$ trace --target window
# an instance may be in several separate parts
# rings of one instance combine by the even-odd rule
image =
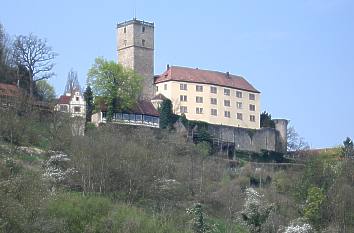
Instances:
[[[197,96],[196,99],[196,103],[203,103],[203,97],[201,97]]]
[[[211,115],[216,116],[217,116],[217,109],[211,109]]]
[[[126,27],[124,27],[124,33],[126,33]]]
[[[180,90],[187,90],[187,84],[180,84]]]
[[[167,84],[164,84],[164,90],[167,90]]]
[[[180,113],[187,113],[187,106],[180,106]]]
[[[79,101],[79,97],[76,97],[76,101]]]
[[[145,27],[143,25],[142,29],[142,33],[146,32],[145,31]]]
[[[250,104],[249,107],[250,112],[251,111],[255,111],[255,105]]]
[[[74,112],[77,113],[81,111],[80,107],[75,106],[74,108]]]
[[[241,98],[242,98],[242,92],[240,91],[236,91],[236,97]]]
[[[145,46],[145,41],[146,40],[142,39],[142,46]]]
[[[199,85],[196,85],[196,91],[199,92],[203,92],[203,86]]]
[[[156,86],[156,92],[158,92],[158,86]]]
[[[255,94],[249,94],[249,100],[255,100]]]
[[[230,89],[224,89],[224,95],[229,96],[230,96]]]
[[[224,106],[230,107],[230,100],[224,100]]]
[[[203,108],[201,108],[197,107],[196,110],[196,114],[203,114]]]
[[[224,117],[230,118],[231,117],[230,112],[231,111],[224,111]]]
[[[255,122],[255,116],[254,115],[250,115],[250,120],[251,122]]]
[[[243,120],[243,116],[242,113],[237,113],[237,119],[239,120]]]
[[[212,101],[210,102],[211,104],[216,105],[217,104],[217,100],[218,99],[214,98],[209,99]]]
[[[124,40],[124,46],[128,45],[127,44],[127,40]]]
[[[237,109],[242,109],[242,102],[236,102]]]
[[[68,112],[68,106],[66,105],[60,105],[60,111],[63,112]]]
[[[185,95],[180,95],[180,101],[182,102],[186,102],[187,100],[187,96]]]
[[[217,88],[213,86],[210,87],[210,92],[216,94],[217,92]]]

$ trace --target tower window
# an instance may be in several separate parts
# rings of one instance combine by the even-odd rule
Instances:
[[[142,42],[142,46],[145,46],[145,40],[143,38]]]
[[[146,32],[145,31],[145,27],[143,25],[142,29],[142,33]]]
[[[124,33],[126,33],[126,27],[124,27]]]

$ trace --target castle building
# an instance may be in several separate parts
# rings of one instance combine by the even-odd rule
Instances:
[[[138,20],[134,18],[133,20],[127,21],[117,24],[117,41],[118,63],[123,65],[125,67],[132,69],[143,77],[143,88],[141,96],[141,99],[152,99],[154,95],[154,24],[147,22]]]
[[[118,62],[125,67],[132,69],[143,77],[143,89],[136,108],[126,112],[114,114],[113,121],[130,124],[158,127],[159,115],[157,111],[152,111],[159,108],[164,99],[168,98],[172,101],[174,113],[180,115],[184,114],[190,120],[204,121],[210,124],[208,130],[212,136],[224,142],[229,142],[238,150],[254,151],[259,152],[263,150],[285,152],[287,140],[286,133],[288,120],[281,119],[275,120],[275,128],[260,128],[260,92],[243,77],[225,72],[221,72],[201,69],[176,66],[167,66],[167,70],[160,75],[154,76],[154,24],[139,20],[135,19],[117,24],[117,42]],[[97,123],[105,122],[105,109],[103,108],[95,117]],[[142,106],[139,101],[145,101]],[[255,129],[255,131],[248,130]]]
[[[175,66],[169,67],[163,74],[155,77],[156,94],[161,94],[168,98],[172,101],[174,112],[179,115],[185,114],[187,119],[203,121],[211,124],[222,125],[255,129],[260,129],[260,92],[249,83],[243,77],[221,72]]]

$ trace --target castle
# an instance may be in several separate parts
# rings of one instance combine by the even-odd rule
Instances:
[[[203,121],[210,124],[209,131],[214,136],[231,143],[241,150],[258,151],[265,150],[286,152],[287,134],[287,120],[279,119],[275,121],[275,129],[265,128],[260,128],[260,92],[243,77],[226,72],[222,72],[168,65],[166,71],[159,75],[154,75],[154,23],[142,21],[134,19],[117,24],[117,48],[118,62],[124,66],[132,69],[143,77],[143,88],[138,105],[141,101],[149,111],[145,111],[141,108],[130,113],[117,113],[113,120],[125,121],[135,124],[147,124],[155,127],[158,122],[158,113],[151,110],[151,103],[156,108],[166,97],[172,101],[174,112],[178,115],[185,114],[187,119]],[[105,122],[105,112],[103,110],[97,121]],[[251,135],[250,130],[255,130]]]

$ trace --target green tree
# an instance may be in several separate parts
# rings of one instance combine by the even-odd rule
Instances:
[[[260,125],[262,128],[267,127],[271,128],[275,128],[275,125],[273,120],[272,119],[271,114],[270,114],[265,111],[261,113],[260,118]]]
[[[160,112],[160,128],[164,129],[169,128],[169,129],[172,128],[174,116],[172,108],[172,104],[171,100],[167,99],[164,99],[161,105]]]
[[[84,93],[84,98],[86,102],[86,122],[91,122],[91,119],[94,106],[93,101],[93,93],[91,87],[88,85]]]
[[[341,152],[342,157],[347,157],[345,158],[352,157],[354,156],[354,147],[353,142],[348,136],[344,142],[343,140],[342,154]]]
[[[321,218],[320,209],[323,202],[324,202],[325,196],[320,188],[316,187],[312,187],[310,188],[309,188],[305,207],[304,208],[304,217],[308,219],[310,222],[316,226],[319,226],[321,223]]]
[[[108,61],[103,58],[96,58],[95,63],[90,69],[88,73],[88,85],[92,86],[93,95],[102,97],[104,101],[108,107],[108,119],[111,119],[114,111],[118,109],[122,110],[127,109],[133,106],[136,102],[139,96],[140,92],[142,88],[142,77],[137,74],[132,70],[124,68],[121,64],[118,64],[113,61]]]
[[[55,92],[54,87],[49,84],[46,80],[40,80],[36,82],[35,92],[39,99],[39,100],[48,102],[52,102],[55,98]]]

